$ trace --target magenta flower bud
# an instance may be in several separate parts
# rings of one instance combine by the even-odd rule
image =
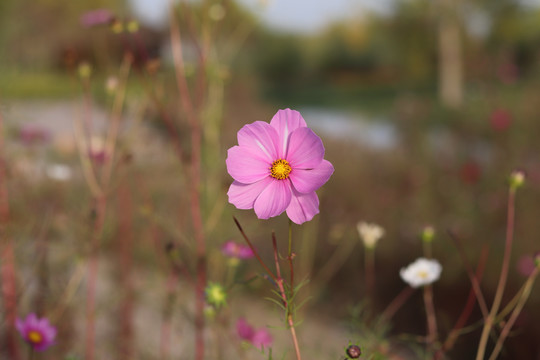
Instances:
[[[42,351],[53,345],[57,332],[56,328],[49,323],[48,319],[44,318],[40,319],[34,313],[30,313],[24,320],[18,319],[16,321],[16,327],[23,338],[35,351]]]
[[[248,259],[254,257],[253,252],[249,246],[242,244],[237,243],[231,240],[229,240],[223,244],[221,250],[224,255],[231,258],[241,259],[243,260]]]

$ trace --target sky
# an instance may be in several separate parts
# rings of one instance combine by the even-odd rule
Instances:
[[[333,21],[351,16],[357,16],[368,11],[375,11],[381,13],[390,12],[391,4],[396,0],[238,0],[241,4],[250,9],[261,18],[263,23],[276,30],[298,33],[312,33],[320,30]],[[133,10],[140,20],[148,25],[158,26],[167,22],[167,12],[169,0],[130,0]]]

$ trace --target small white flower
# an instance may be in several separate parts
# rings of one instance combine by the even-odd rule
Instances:
[[[70,167],[66,165],[60,164],[54,164],[47,166],[46,171],[47,176],[50,178],[54,180],[61,181],[66,181],[70,179],[72,175],[72,172]]]
[[[359,222],[357,225],[357,229],[360,236],[363,242],[365,247],[369,249],[373,249],[380,238],[384,235],[385,231],[382,227],[376,224],[363,222]]]
[[[405,268],[400,269],[400,275],[402,279],[412,287],[416,288],[422,286],[430,284],[438,280],[442,271],[442,266],[438,261],[424,258],[420,258]]]

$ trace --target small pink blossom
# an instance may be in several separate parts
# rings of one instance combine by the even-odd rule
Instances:
[[[56,328],[49,323],[48,319],[44,318],[39,319],[34,313],[30,313],[24,320],[18,319],[16,321],[16,327],[23,338],[35,351],[42,351],[53,345],[57,332]]]
[[[514,63],[509,61],[504,63],[497,68],[497,75],[501,82],[505,84],[512,84],[516,82],[519,76],[519,69],[517,65]]]
[[[511,115],[507,110],[499,108],[501,109],[499,109],[494,110],[490,116],[490,123],[492,128],[496,131],[503,131],[508,129],[511,124],[512,120],[512,116]]]
[[[24,126],[19,130],[19,138],[25,145],[29,145],[41,143],[46,143],[50,139],[50,135],[48,131],[41,127],[28,124]]]
[[[534,270],[536,266],[533,257],[529,255],[525,255],[520,257],[517,263],[517,268],[520,274],[524,276],[530,276],[531,274]]]
[[[232,258],[241,259],[248,259],[254,256],[253,252],[249,246],[243,244],[237,243],[231,240],[229,240],[223,244],[221,250],[224,255]]]
[[[266,219],[277,216],[286,211],[288,217],[297,224],[301,224],[312,219],[319,211],[319,200],[315,191],[328,181],[334,170],[332,164],[324,158],[325,150],[321,140],[308,126],[298,111],[286,109],[278,111],[269,123],[258,121],[244,126],[237,134],[238,145],[229,149],[226,163],[228,172],[234,180],[228,191],[229,202],[239,209],[253,209],[259,219]]]
[[[236,326],[238,335],[241,339],[246,341],[250,343],[254,346],[260,349],[268,348],[272,345],[273,339],[271,335],[266,328],[260,328],[256,330],[249,324],[248,324],[244,318],[238,318]]]
[[[81,16],[80,21],[81,24],[86,27],[90,27],[100,25],[109,24],[113,21],[115,17],[112,12],[106,9],[97,9],[85,13]]]

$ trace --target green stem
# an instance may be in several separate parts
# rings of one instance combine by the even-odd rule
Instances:
[[[292,244],[292,222],[289,218],[288,244],[288,259],[290,270],[290,285],[291,297],[293,297],[294,293],[294,275],[293,266],[292,259],[293,261]]]
[[[375,284],[375,261],[374,252],[375,252],[374,248],[365,248],[365,273],[366,295],[369,300],[373,301],[373,295]]]

